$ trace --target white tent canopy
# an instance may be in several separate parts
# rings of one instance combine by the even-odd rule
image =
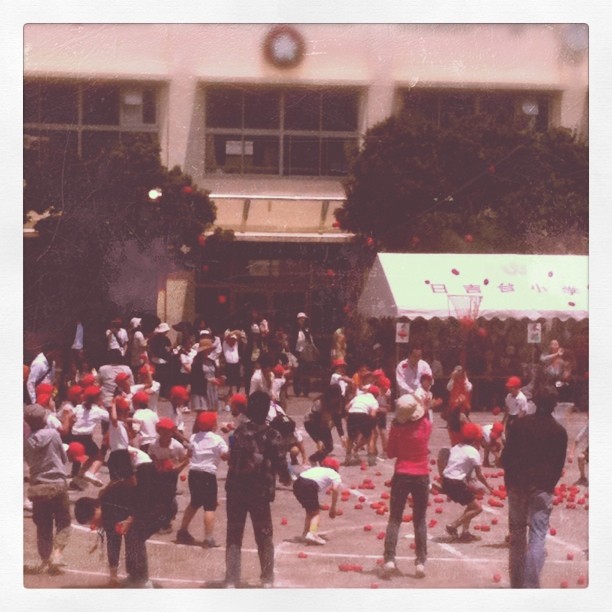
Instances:
[[[377,257],[370,271],[358,303],[358,313],[368,317],[446,318],[467,316],[465,312],[456,310],[454,304],[480,303],[477,316],[486,319],[526,318],[530,320],[559,318],[580,320],[588,317],[588,257],[567,255],[461,254],[403,254],[381,253]],[[456,298],[448,296],[473,296]]]

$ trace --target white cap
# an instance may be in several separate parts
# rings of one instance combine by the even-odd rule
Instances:
[[[131,319],[130,323],[130,327],[132,328],[136,328],[140,326],[142,321],[142,319],[137,317],[135,317]]]
[[[154,332],[157,333],[164,333],[170,331],[170,329],[169,325],[165,322],[163,322],[155,328]]]
[[[306,314],[303,312],[299,312],[296,317],[297,319],[304,318],[308,318]]]

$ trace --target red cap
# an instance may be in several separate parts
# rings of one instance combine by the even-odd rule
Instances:
[[[339,461],[335,458],[331,457],[325,457],[321,463],[321,466],[330,468],[336,470],[334,471],[339,471],[340,465]]]
[[[469,443],[479,441],[482,437],[482,430],[478,424],[470,422],[463,424],[461,431],[461,438],[463,442]]]
[[[346,366],[347,364],[345,360],[341,358],[340,358],[332,361],[332,367],[334,368],[342,366]]]
[[[138,404],[148,406],[149,396],[146,392],[141,390],[141,391],[136,392],[132,397],[132,403],[134,404]]]
[[[83,444],[78,442],[71,442],[68,446],[67,454],[68,458],[72,461],[81,463],[85,462],[88,458],[85,453],[85,449]]]
[[[37,393],[37,403],[42,406],[47,407],[51,399],[52,395],[48,393]]]
[[[247,397],[243,394],[239,393],[235,393],[230,397],[229,402],[231,404],[238,404],[244,406],[248,405],[247,404]]]
[[[211,431],[217,424],[217,413],[215,412],[204,411],[199,413],[196,420],[198,427],[199,431]]]
[[[171,400],[174,399],[187,402],[189,399],[189,393],[185,387],[176,385],[178,386],[173,386],[170,390],[169,396]]]
[[[98,397],[101,393],[101,389],[99,386],[95,385],[91,385],[87,387],[86,387],[83,392],[85,399],[94,399]]]
[[[383,375],[379,376],[377,380],[377,385],[381,388],[385,390],[390,389],[391,385],[391,383],[390,379],[383,374]]]
[[[120,410],[129,410],[130,406],[130,402],[127,398],[122,396],[118,396],[115,401],[116,408]]]
[[[279,365],[274,366],[273,370],[272,370],[274,374],[284,375],[285,371],[282,365],[278,364]]]
[[[506,382],[506,387],[508,388],[517,387],[521,387],[522,382],[520,378],[516,376],[510,376]]]
[[[130,375],[125,372],[120,372],[116,375],[115,379],[115,383],[119,383],[130,379]]]
[[[90,373],[83,376],[80,381],[80,385],[84,388],[94,385],[96,382],[96,376]]]
[[[503,433],[504,429],[503,423],[499,422],[495,422],[492,426],[491,433],[491,438],[494,439],[498,439],[501,435]]]
[[[155,373],[155,369],[153,365],[149,364],[144,364],[139,370],[139,374],[142,375],[146,375],[150,373],[152,377]]]
[[[55,389],[54,385],[47,383],[41,383],[36,386],[35,391],[37,396],[40,394],[47,394],[52,395]]]
[[[78,385],[73,385],[68,389],[67,394],[68,399],[72,402],[79,402],[83,393],[83,388]]]
[[[157,431],[158,430],[162,429],[171,431],[175,429],[175,424],[171,419],[167,417],[162,417],[158,422],[156,426]]]
[[[374,385],[369,385],[368,392],[375,396],[381,395],[380,394],[380,390],[378,386]]]

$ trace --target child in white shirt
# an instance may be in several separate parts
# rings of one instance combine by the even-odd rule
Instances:
[[[194,424],[194,432],[190,439],[189,455],[190,465],[188,480],[191,497],[190,503],[185,510],[182,523],[177,535],[176,543],[194,545],[195,540],[188,530],[189,525],[200,506],[204,508],[204,547],[211,548],[218,546],[213,537],[215,518],[215,512],[217,505],[217,481],[216,476],[218,465],[221,460],[227,461],[229,449],[225,440],[214,432],[217,425],[217,412],[204,411],[199,413]]]

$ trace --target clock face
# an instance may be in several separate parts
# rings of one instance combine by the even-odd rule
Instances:
[[[268,62],[280,68],[291,68],[297,66],[303,59],[305,47],[303,38],[299,32],[294,28],[290,26],[276,26],[269,32],[264,41],[264,54]]]

